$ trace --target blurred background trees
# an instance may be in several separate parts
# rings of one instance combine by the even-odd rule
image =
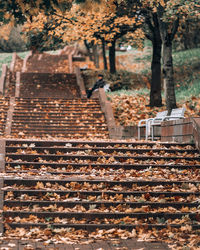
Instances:
[[[141,49],[144,43],[144,36],[151,41],[153,50],[152,49],[151,77],[150,106],[162,106],[162,101],[161,91],[164,83],[165,95],[168,111],[177,106],[176,105],[173,63],[172,50],[190,49],[200,46],[200,37],[199,30],[200,26],[199,17],[199,0],[188,1],[182,0],[111,0],[103,1],[81,0],[77,1],[55,0],[20,1],[16,0],[8,1],[1,1],[0,6],[0,47],[1,51],[16,51],[29,49],[42,51],[47,50],[54,50],[62,47],[67,44],[81,42],[86,45],[89,55],[98,69],[99,64],[98,57],[101,50],[104,63],[104,69],[109,69],[110,73],[115,74],[117,70],[116,63],[116,49],[122,41],[124,45],[133,44]],[[10,28],[9,34],[5,34],[5,25]],[[23,39],[19,36],[23,32]],[[16,26],[20,24],[24,26]]]

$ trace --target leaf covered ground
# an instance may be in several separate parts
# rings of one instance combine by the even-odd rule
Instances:
[[[161,111],[166,110],[166,106],[152,108],[148,106],[149,104],[149,96],[146,94],[136,94],[130,95],[131,91],[127,94],[124,93],[120,95],[116,94],[113,94],[109,95],[110,100],[113,108],[114,115],[117,125],[129,126],[133,126],[138,124],[139,120],[151,118],[156,116],[157,112]],[[200,98],[196,97],[192,97],[191,99],[185,102],[179,103],[178,102],[178,107],[184,107],[186,108],[185,117],[193,116],[192,117],[200,116]]]

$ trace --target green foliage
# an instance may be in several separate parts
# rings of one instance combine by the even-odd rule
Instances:
[[[41,32],[38,30],[36,33],[34,29],[34,31],[30,31],[26,33],[27,41],[27,45],[28,49],[33,50],[41,51],[54,50],[62,47],[63,46],[62,39],[56,36],[53,36],[49,37],[48,35],[48,31],[49,30],[45,29]]]
[[[110,89],[113,91],[122,90],[120,89],[127,90],[134,89],[139,87],[142,79],[141,80],[141,75],[131,72],[123,70],[119,70],[118,72],[114,74],[110,74],[109,72],[104,72],[105,77],[106,81],[110,84]]]
[[[193,49],[185,51],[181,51],[173,53],[175,77],[176,95],[177,102],[189,100],[192,96],[196,96],[196,97],[200,95],[200,48],[196,49]]]
[[[123,56],[127,56],[126,57],[125,61],[124,58],[120,59],[120,56],[118,60],[121,65],[129,71],[131,71],[138,74],[143,74],[141,75],[146,76],[150,74],[151,72],[151,66],[152,50],[152,46],[146,45],[145,45],[144,49],[142,51],[135,49],[131,49],[130,51],[124,52],[123,51]],[[118,55],[122,55],[121,51],[116,54]],[[140,67],[134,67],[132,66],[135,65],[139,66],[140,64]],[[146,42],[144,43],[146,44]]]
[[[10,53],[0,53],[0,74],[1,76],[2,69],[2,65],[5,64],[9,65],[12,59],[12,54]]]

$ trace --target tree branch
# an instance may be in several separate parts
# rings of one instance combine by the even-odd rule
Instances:
[[[153,41],[153,37],[152,34],[149,34],[145,33],[146,38],[150,40],[151,41]]]
[[[171,42],[173,40],[176,33],[178,29],[179,25],[179,17],[174,21],[172,31],[170,37],[171,35]]]

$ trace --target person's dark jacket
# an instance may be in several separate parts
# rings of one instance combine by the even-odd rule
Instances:
[[[95,89],[102,88],[105,86],[106,82],[102,79],[98,79],[94,85],[91,90],[88,91],[87,97],[90,98],[90,97],[92,94],[92,93]]]
[[[103,79],[98,79],[94,85],[92,89],[94,90],[99,88],[103,88],[106,83],[105,82]]]

